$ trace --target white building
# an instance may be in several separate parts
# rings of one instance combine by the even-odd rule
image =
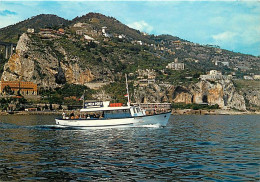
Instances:
[[[142,45],[143,45],[143,42],[141,41],[137,41],[137,44]]]
[[[223,74],[219,71],[215,70],[210,70],[209,75],[221,75]]]
[[[165,67],[173,70],[184,70],[185,66],[184,63],[180,63],[178,62],[178,58],[175,58],[175,61],[171,63],[170,63]]]
[[[255,80],[260,80],[260,75],[254,75],[253,78]]]
[[[165,67],[173,70],[184,70],[184,63],[177,63],[171,62],[173,63],[170,63]]]
[[[94,38],[91,37],[87,35],[84,35],[84,39],[88,41],[94,41]]]
[[[77,22],[79,23],[74,24],[73,27],[75,27],[79,28],[83,26],[83,23]]]
[[[242,77],[246,80],[253,80],[253,77],[246,75]]]
[[[108,28],[104,26],[103,28],[102,26],[102,34],[106,34],[106,29]]]
[[[136,78],[141,79],[142,79],[146,77],[146,78],[151,79],[155,79],[156,77],[156,73],[152,68],[151,70],[149,69],[141,70],[143,69],[139,69],[136,71],[138,75],[138,77]]]
[[[76,34],[79,35],[83,35],[83,30],[76,30]]]
[[[36,31],[32,28],[28,28],[27,31],[27,33],[34,33]]]
[[[224,66],[230,67],[229,66],[229,62],[225,61],[221,62],[223,65]]]
[[[221,75],[223,74],[219,71],[215,70],[210,70],[209,74],[205,75],[200,75],[200,79],[203,80],[213,80],[211,81],[218,80],[230,80],[232,79],[232,75]]]

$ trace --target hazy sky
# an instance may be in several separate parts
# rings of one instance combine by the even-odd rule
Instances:
[[[111,16],[117,19],[123,23],[131,27],[148,33],[157,35],[162,34],[169,34],[197,43],[218,45],[222,48],[237,52],[260,56],[260,0],[250,1],[161,1],[119,1],[115,0],[111,1],[53,1],[16,1],[0,0],[0,28],[10,25],[39,14],[55,14],[66,19],[71,20],[77,16],[81,16],[91,12],[101,13],[107,16]]]

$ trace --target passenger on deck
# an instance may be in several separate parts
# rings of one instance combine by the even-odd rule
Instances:
[[[65,119],[66,119],[66,115],[64,111],[62,114],[62,118]]]
[[[73,119],[74,119],[74,115],[75,116],[73,111],[70,115],[70,118]]]

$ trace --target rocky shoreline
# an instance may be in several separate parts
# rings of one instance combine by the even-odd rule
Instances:
[[[181,110],[172,110],[172,115],[241,115],[260,114],[260,111],[244,111],[228,110],[217,109],[215,110],[196,110],[188,109],[185,109]]]
[[[256,112],[250,111],[243,111],[227,110],[223,110],[219,109],[215,110],[194,110],[190,109],[176,110],[173,109],[172,111],[172,115],[247,115],[256,114],[260,114],[260,111],[254,111]],[[17,111],[13,112],[0,112],[0,116],[9,115],[61,115],[63,111]],[[71,111],[65,111],[63,112],[68,113],[73,112]],[[76,110],[75,112],[77,112]]]
[[[6,115],[61,115],[62,113],[62,111],[15,111],[13,112],[0,112],[0,116],[3,115],[1,116]]]

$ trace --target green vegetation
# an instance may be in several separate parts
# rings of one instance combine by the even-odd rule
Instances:
[[[95,93],[95,91],[88,88],[88,87],[80,85],[69,84],[65,84],[63,87],[54,89],[54,90],[50,88],[51,89],[43,89],[41,88],[39,93],[42,97],[41,101],[39,101],[43,103],[58,104],[64,104],[75,105],[79,105],[83,102],[78,99],[83,95],[83,94],[85,90],[85,99],[93,99],[92,96],[93,93]]]
[[[260,80],[234,80],[233,82],[237,90],[242,91],[243,89],[247,89],[247,90],[249,89],[260,90]]]
[[[28,103],[27,102],[27,100],[22,97],[9,97],[7,98],[1,98],[0,101],[0,110],[7,110],[5,111],[13,110],[13,109],[17,111],[24,110],[24,104]]]
[[[15,25],[6,27],[7,28],[0,29],[0,39],[1,41],[17,43],[18,40],[21,34],[27,31],[28,28],[34,28],[36,32],[43,28],[52,28],[54,29],[59,27],[60,28],[65,26],[69,24],[69,21],[55,15],[46,14],[42,14],[36,16],[17,23]]]
[[[125,103],[127,102],[127,98],[123,96],[127,94],[125,82],[122,81],[120,84],[120,82],[116,82],[112,83],[109,85],[104,86],[103,88],[105,91],[107,93],[112,96],[112,101],[110,102],[121,103]],[[129,92],[132,93],[133,93],[133,86],[130,82],[129,87]],[[130,101],[132,99],[134,99],[130,97]]]
[[[10,86],[8,85],[4,87],[3,92],[8,95],[11,95],[15,93],[12,91]]]

